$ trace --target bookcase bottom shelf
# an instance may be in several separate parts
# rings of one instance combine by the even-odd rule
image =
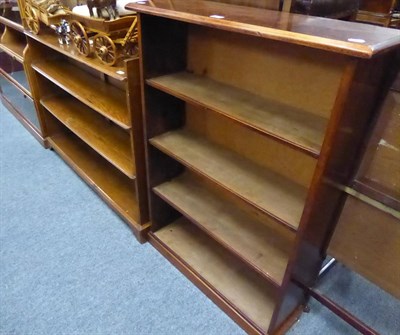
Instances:
[[[255,219],[232,203],[221,197],[209,188],[205,187],[193,174],[187,172],[179,177],[155,187],[153,191],[164,200],[194,223],[203,231],[250,266],[272,284],[279,288],[282,282],[295,236],[292,232],[272,220],[262,222]]]
[[[227,251],[188,220],[183,217],[155,232],[149,232],[149,242],[168,259],[212,300],[234,320],[250,334],[266,334],[270,323],[275,305],[275,299],[276,289],[255,272],[249,271],[248,267],[235,258]]]
[[[74,135],[65,131],[49,137],[48,140],[50,145],[70,166],[82,179],[86,181],[91,188],[95,190],[106,203],[113,209],[129,224],[138,240],[143,243],[145,240],[145,236],[150,225],[148,223],[141,225],[139,222],[139,215],[138,204],[136,200],[135,187],[134,183],[113,167]]]

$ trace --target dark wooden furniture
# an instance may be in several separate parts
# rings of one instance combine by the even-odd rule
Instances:
[[[400,299],[400,184],[400,71],[395,81],[383,102],[366,135],[365,147],[359,151],[360,163],[353,180],[347,185],[336,185],[347,194],[347,198],[327,250],[328,254],[347,267],[363,276],[372,283],[389,293],[396,299]],[[361,320],[335,300],[314,288],[306,288],[311,295],[336,314],[362,333],[366,335],[377,335],[373,324],[369,324],[369,320]],[[351,292],[347,292],[353,306],[358,300],[351,296]],[[394,67],[400,68],[400,56]],[[329,275],[324,280],[330,280]]]
[[[296,315],[305,299],[305,294],[298,284],[312,286],[318,274],[327,238],[346,195],[335,185],[349,182],[363,138],[376,111],[400,43],[400,36],[393,30],[352,23],[319,18],[311,20],[304,16],[204,1],[154,0],[147,5],[129,4],[129,8],[139,12],[146,144],[147,148],[150,213],[153,228],[148,237],[151,243],[206,294],[248,332],[260,334],[281,332]]]
[[[139,241],[144,242],[144,236],[150,225],[148,218],[147,193],[142,124],[139,66],[139,58],[126,60],[112,67],[105,65],[95,58],[87,58],[79,54],[73,45],[59,45],[56,35],[50,30],[43,28],[39,36],[26,31],[30,52],[31,66],[34,70],[35,92],[35,99],[38,103],[39,113],[43,122],[44,132],[49,144],[71,167],[79,175],[129,224]]]
[[[369,139],[363,153],[361,163],[353,181],[346,190],[349,195],[327,252],[389,293],[400,299],[400,288],[399,284],[400,276],[400,93],[400,75],[386,97],[370,133]]]
[[[29,52],[20,14],[16,3],[11,3],[11,7],[3,8],[0,18],[0,25],[4,28],[0,40],[1,59],[0,74],[0,96],[3,103],[9,110],[22,124],[42,145],[46,146],[46,141],[43,134],[41,122],[36,109],[32,91],[32,84],[31,79],[32,71],[29,65]],[[7,6],[4,2],[1,6]]]
[[[400,72],[391,89],[385,99],[371,127],[365,148],[361,152],[361,162],[353,180],[348,186],[343,188],[348,195],[345,205],[328,247],[328,253],[340,262],[400,300],[400,186]],[[363,325],[367,320],[361,321],[343,309],[336,303],[331,300],[330,305],[339,310],[337,314],[349,322],[364,334],[375,334],[373,329]]]
[[[357,14],[356,20],[362,22],[371,23],[387,27],[391,25],[396,27],[400,27],[400,19],[393,17],[394,8],[398,7],[398,0],[382,0],[378,1],[374,0],[360,0],[359,10]]]
[[[242,6],[259,8],[275,10],[279,10],[280,6],[280,0],[213,0],[211,1],[218,2],[229,4],[238,5]]]
[[[339,19],[349,19],[355,17],[358,10],[359,0],[293,0],[290,11],[294,13],[306,14],[308,15],[325,17]]]

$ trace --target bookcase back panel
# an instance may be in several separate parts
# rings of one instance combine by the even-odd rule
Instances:
[[[291,148],[272,139],[264,136],[225,117],[206,109],[187,104],[186,107],[186,128],[195,133],[203,136],[215,143],[229,149],[258,164],[293,181],[298,184],[308,188],[316,165],[315,159]]]
[[[188,71],[196,74],[205,75],[210,78],[282,103],[301,109],[310,113],[328,118],[333,107],[344,68],[348,60],[345,56],[333,57],[327,52],[312,50],[300,46],[296,46],[268,40],[195,26],[189,26],[188,37]]]

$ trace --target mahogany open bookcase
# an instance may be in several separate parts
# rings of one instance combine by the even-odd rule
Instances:
[[[23,65],[22,75],[1,70],[2,101],[11,106],[5,97],[15,89],[30,102],[30,107],[9,108],[38,139],[52,148],[129,224],[138,239],[143,242],[147,239],[167,258],[247,332],[253,334],[277,334],[285,331],[297,317],[307,299],[307,291],[315,282],[331,238],[347,198],[343,186],[350,185],[358,169],[366,137],[399,67],[400,35],[397,30],[208,1],[154,0],[126,5],[139,15],[140,56],[108,67],[96,59],[83,57],[70,45],[59,45],[55,33],[44,26],[38,36],[23,30],[22,24],[0,17],[0,23],[6,25],[0,46],[13,61]],[[351,235],[346,235],[345,243],[353,241]]]
[[[400,41],[398,32],[356,24],[222,4],[206,1],[154,0],[146,4],[129,4],[127,8],[139,11],[141,56],[151,229],[148,240],[169,260],[249,333],[266,334],[282,331],[286,325],[285,321],[296,315],[305,300],[304,293],[295,282],[311,286],[317,277],[328,238],[344,200],[344,194],[337,185],[346,185],[356,165],[356,154],[381,97],[385,94]]]

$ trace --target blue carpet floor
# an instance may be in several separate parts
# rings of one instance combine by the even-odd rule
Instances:
[[[351,271],[343,265],[338,263],[322,278],[318,284],[318,290],[328,297],[342,306],[370,327],[378,332],[382,335],[400,335],[400,300],[396,299],[361,276]],[[300,319],[287,335],[303,334],[322,335],[354,335],[361,334],[315,300],[310,299],[310,313],[303,313]]]
[[[116,214],[104,204],[90,188],[52,151],[43,149],[6,109],[0,103],[0,334],[31,335],[77,334],[82,335],[175,334],[229,335],[244,334],[242,330],[154,249],[148,244],[140,245],[133,236],[130,230]],[[329,335],[358,334],[353,329],[316,302],[311,300],[311,312],[304,315],[289,332],[290,335]],[[386,326],[400,311],[398,302],[383,300],[379,304],[390,311],[371,320],[384,330],[383,334],[396,335]],[[372,304],[383,297],[379,289],[377,295],[369,295],[360,314],[369,318],[373,313]],[[326,279],[320,286],[327,292],[337,292],[338,299],[347,295]],[[350,286],[348,282],[346,287],[360,287],[357,275]],[[337,284],[343,276],[339,273],[332,277]],[[334,271],[345,271],[339,267]]]
[[[80,334],[243,334],[242,330],[154,249],[149,244],[141,245],[136,241],[130,230],[116,214],[52,151],[44,149],[0,103],[0,294],[0,334],[33,335]]]

